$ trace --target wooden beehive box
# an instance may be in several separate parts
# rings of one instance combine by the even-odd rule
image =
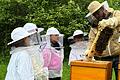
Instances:
[[[112,62],[108,61],[96,61],[92,62],[82,61],[74,61],[72,63],[71,61],[71,66],[70,70],[71,68],[70,75],[70,80],[110,80],[111,76],[112,66]]]

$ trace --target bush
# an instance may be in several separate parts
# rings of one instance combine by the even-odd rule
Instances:
[[[80,29],[86,32],[89,32],[90,26],[84,17],[88,12],[87,8],[88,4],[93,0],[59,0],[60,1],[56,0],[0,0],[0,34],[1,36],[0,41],[0,46],[3,46],[4,49],[7,49],[7,43],[11,41],[10,38],[10,34],[13,29],[19,26],[23,26],[25,23],[30,22],[37,24],[38,27],[42,27],[45,29],[44,33],[50,27],[56,27],[59,31],[65,35],[65,47],[67,46],[68,48],[68,44],[66,44],[67,40],[68,37],[71,36],[76,29]],[[111,0],[109,1],[110,7],[116,8],[114,9],[119,9],[120,1],[118,0]],[[65,50],[67,54],[66,56],[70,55],[69,54],[69,49],[65,49]],[[100,0],[98,1],[102,2],[105,0]],[[2,51],[1,49],[0,51]]]

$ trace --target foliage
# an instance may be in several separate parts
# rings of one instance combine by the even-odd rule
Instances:
[[[86,30],[84,25],[87,23],[84,17],[86,13],[82,11],[78,4],[71,0],[59,0],[61,1],[55,0],[50,1],[48,0],[0,0],[0,33],[2,38],[1,39],[0,45],[7,49],[7,43],[11,41],[10,38],[10,34],[11,32],[15,27],[22,26],[27,22],[31,22],[37,24],[38,27],[42,27],[46,30],[45,31],[50,27],[56,27],[59,31],[65,35],[65,39],[67,42],[67,36],[68,38],[71,34],[72,36],[73,31],[77,29],[81,29],[85,31],[89,31],[88,30],[87,28]],[[67,45],[66,43],[65,45]]]
[[[10,56],[9,55],[9,50],[7,46],[7,43],[11,41],[10,36],[11,31],[15,28],[19,26],[23,26],[25,23],[30,22],[35,23],[38,27],[42,27],[46,30],[45,31],[50,27],[56,27],[59,31],[65,35],[64,41],[65,43],[65,58],[68,58],[70,48],[68,48],[67,38],[73,34],[73,30],[74,31],[77,29],[81,29],[86,32],[89,32],[90,26],[84,17],[88,12],[87,7],[92,0],[0,0],[0,69],[1,72],[0,73],[5,72],[6,67],[3,65],[1,65],[2,64],[5,62],[7,65]],[[108,0],[109,6],[115,9],[120,9],[120,0]],[[67,71],[69,68],[66,64],[64,70],[66,71],[63,73],[66,77],[65,76],[65,80],[69,80],[68,77],[70,77],[64,74],[69,74],[69,71]],[[2,80],[1,77],[3,78],[4,73],[0,75],[0,80]],[[105,0],[99,0],[98,1],[102,2]]]
[[[0,52],[1,52],[4,50],[8,50],[7,47],[7,43],[11,41],[10,36],[11,31],[16,27],[21,26],[23,26],[25,23],[30,22],[37,24],[38,27],[42,27],[46,30],[45,31],[50,27],[56,27],[59,31],[65,35],[65,46],[67,46],[68,47],[67,40],[68,37],[71,36],[76,29],[80,29],[86,32],[88,32],[90,28],[87,21],[86,22],[85,16],[88,12],[87,7],[92,0],[0,0],[0,36],[1,34],[0,43],[0,47],[1,45]],[[119,9],[120,1],[118,0],[109,0],[110,7],[112,7],[116,9]],[[69,53],[68,49],[70,48],[65,48],[66,53],[65,57],[66,55],[68,58]],[[102,2],[105,0],[99,0],[98,1]],[[1,53],[0,56],[2,56]],[[5,53],[7,53],[6,51]]]

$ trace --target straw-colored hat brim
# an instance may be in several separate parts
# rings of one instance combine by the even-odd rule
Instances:
[[[99,9],[105,4],[105,0],[103,3],[101,3],[99,7],[97,7],[94,11],[90,12],[85,16],[86,18],[93,14],[94,13]]]

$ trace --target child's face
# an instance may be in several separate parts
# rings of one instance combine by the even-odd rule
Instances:
[[[77,42],[82,41],[82,38],[75,38],[74,41]]]
[[[50,35],[50,40],[53,42],[58,42],[59,40],[59,35]]]
[[[25,37],[27,38],[24,38],[25,45],[28,46],[30,45],[30,41],[29,37]]]
[[[76,35],[78,36],[74,36],[74,41],[77,42],[82,41],[83,40],[83,36],[81,35]]]

